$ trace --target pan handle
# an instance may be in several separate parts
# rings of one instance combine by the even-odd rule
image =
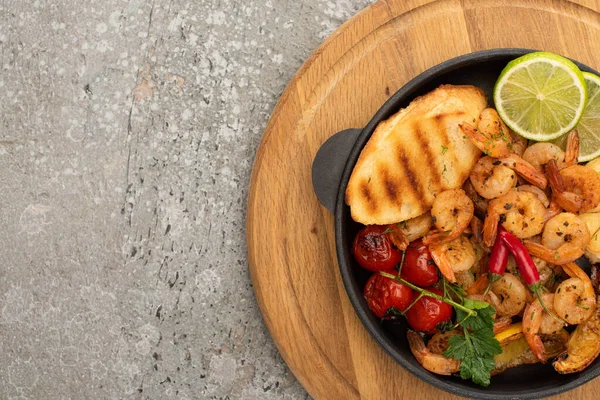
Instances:
[[[351,151],[362,129],[346,129],[335,134],[325,141],[318,151],[312,165],[312,182],[315,193],[320,203],[331,212],[333,213],[335,208],[338,192],[341,182],[342,174]]]

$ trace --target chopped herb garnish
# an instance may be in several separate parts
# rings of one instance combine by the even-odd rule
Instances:
[[[586,307],[581,304],[579,300],[578,300],[576,304],[579,307],[587,311],[588,309],[589,311],[589,307]]]
[[[441,146],[442,148],[442,153],[440,154],[445,155],[448,149],[449,148],[443,145]]]

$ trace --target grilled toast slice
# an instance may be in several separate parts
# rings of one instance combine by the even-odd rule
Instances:
[[[399,222],[418,216],[430,209],[436,195],[442,191],[461,187],[481,154],[480,150],[465,137],[459,127],[463,122],[473,124],[488,103],[483,90],[474,86],[443,85],[412,101],[409,106],[379,124],[361,153],[352,173],[345,195],[346,202],[350,207],[353,220],[361,223],[382,225]]]

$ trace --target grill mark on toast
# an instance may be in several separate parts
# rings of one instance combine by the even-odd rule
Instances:
[[[436,189],[437,188],[441,187],[441,179],[440,175],[437,171],[436,159],[432,153],[429,140],[426,133],[422,130],[420,125],[421,124],[417,123],[414,129],[416,133],[414,140],[419,146],[426,159],[426,167],[424,164],[423,168],[428,168],[428,175],[431,179],[430,178],[429,186],[433,185]]]
[[[442,145],[448,148],[449,148],[450,141],[446,130],[444,126],[445,120],[449,115],[450,114],[444,114],[442,118],[438,118],[436,117],[432,122],[435,126],[436,133],[437,132],[443,132],[443,134],[437,136],[441,139],[440,140]]]
[[[396,180],[390,177],[388,169],[382,168],[380,171],[382,178],[382,184],[383,184],[386,196],[391,204],[395,204],[399,196],[400,192],[400,186]]]
[[[368,205],[368,207],[371,211],[375,211],[377,208],[377,202],[375,198],[371,195],[371,191],[367,182],[364,181],[360,183],[360,191]]]
[[[424,188],[420,185],[418,176],[416,175],[411,166],[408,158],[405,153],[399,152],[399,160],[404,169],[404,173],[406,177],[409,182],[409,185],[403,185],[403,189],[412,191],[416,202],[418,202],[421,209],[428,209],[427,205],[425,202]]]

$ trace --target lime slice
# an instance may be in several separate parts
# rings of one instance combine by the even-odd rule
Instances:
[[[600,158],[596,158],[585,165],[593,169],[598,173],[600,174]]]
[[[518,58],[508,63],[501,73],[494,87],[494,100],[497,111],[505,123],[514,131],[525,138],[538,141],[546,141],[558,138],[573,129],[579,121],[583,113],[587,99],[587,90],[583,74],[574,63],[567,59],[558,55],[546,52],[533,52]]]
[[[588,89],[588,101],[583,114],[576,128],[578,130],[580,142],[580,151],[578,159],[579,162],[584,162],[592,160],[600,155],[600,77],[588,72],[582,72]],[[564,149],[566,145],[567,136],[562,136],[554,142]]]

